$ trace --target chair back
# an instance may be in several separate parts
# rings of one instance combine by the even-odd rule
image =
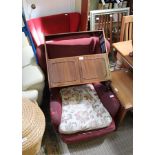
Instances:
[[[133,15],[129,15],[131,16],[123,16],[122,21],[121,28],[120,37],[120,41],[132,40],[133,38]]]
[[[98,17],[96,19],[95,30],[104,30],[105,34],[105,39],[106,37],[109,41],[110,39],[110,46],[112,43],[112,14],[108,15],[110,14],[105,14],[107,15],[98,15]]]

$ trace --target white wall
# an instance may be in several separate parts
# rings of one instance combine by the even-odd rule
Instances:
[[[34,18],[43,16],[47,16],[47,15],[63,13],[70,12],[79,11],[79,7],[80,3],[81,0],[23,0],[23,7],[25,14],[26,19]],[[34,3],[36,5],[36,9],[32,10],[30,5]],[[77,2],[78,1],[80,2]]]
[[[81,0],[75,0],[75,11],[77,12],[81,12]]]

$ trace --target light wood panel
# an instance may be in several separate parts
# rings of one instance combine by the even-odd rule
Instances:
[[[133,69],[133,57],[129,56],[129,53],[132,52],[133,52],[132,40],[127,40],[129,41],[125,41],[114,43],[112,44],[114,48],[118,51],[119,55],[120,53],[122,57]]]
[[[63,86],[74,84],[79,84],[80,82],[79,72],[78,67],[78,60],[76,58],[72,57],[70,58],[66,58],[52,59],[48,62],[49,70],[48,68],[49,82],[50,87],[54,87]]]
[[[121,28],[120,37],[120,41],[124,41],[129,40],[129,37],[132,41],[133,38],[131,38],[133,32],[133,28],[131,27],[134,27],[129,25],[132,24],[133,24],[133,16],[131,15],[129,16],[123,16],[122,21]]]
[[[111,86],[113,90],[119,99],[124,109],[129,109],[133,107],[133,76],[131,72],[130,71],[126,72],[127,71],[119,70],[121,71],[116,71],[112,72],[112,81]]]
[[[111,79],[111,75],[110,73],[108,63],[109,65],[107,53],[103,53],[105,54],[99,54],[85,55],[81,56],[69,57],[53,59],[48,59],[47,64],[48,62],[48,74],[49,86],[50,88],[55,87],[60,87],[65,86],[82,84],[95,82],[106,81]]]
[[[93,79],[94,82],[101,81],[105,81],[111,78],[111,75],[109,71],[108,64],[108,59],[107,54],[100,54],[96,55],[91,56],[93,55],[91,55],[85,56],[83,60],[79,60],[80,73],[81,77],[81,82],[84,83],[92,82]]]

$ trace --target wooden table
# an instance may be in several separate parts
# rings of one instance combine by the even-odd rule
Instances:
[[[131,71],[125,70],[117,70],[119,71],[115,71],[111,72],[112,78],[112,80],[111,87],[114,92],[120,101],[121,105],[120,112],[119,110],[117,121],[118,119],[118,123],[121,123],[125,116],[127,112],[131,109],[132,109],[133,105],[133,75]]]
[[[122,57],[129,65],[129,66],[133,68],[133,57],[129,56],[129,53],[134,51],[133,50],[132,40],[128,40],[130,41],[126,41],[114,43],[112,44],[113,46],[118,52]]]

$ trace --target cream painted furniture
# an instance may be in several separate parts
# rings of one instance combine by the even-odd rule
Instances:
[[[22,55],[22,96],[38,102],[39,106],[41,103],[43,94],[44,84],[44,75],[42,71],[38,65],[37,65],[35,57],[31,45],[30,47],[28,43],[25,43],[28,41],[24,42],[23,42]],[[26,40],[24,39],[25,37],[23,33],[23,35],[23,41]]]

